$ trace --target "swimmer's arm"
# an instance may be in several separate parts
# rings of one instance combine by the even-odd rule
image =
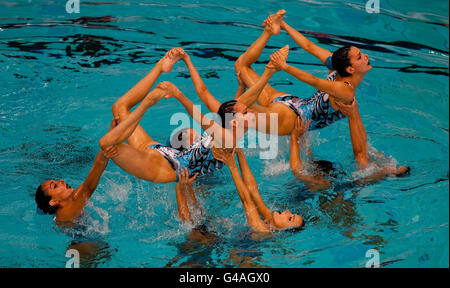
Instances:
[[[240,198],[243,204],[248,222],[253,231],[258,232],[269,232],[268,228],[263,222],[260,218],[256,207],[252,200],[249,192],[246,185],[243,180],[239,172],[239,170],[234,160],[234,165],[228,165],[234,182]]]
[[[330,97],[334,97],[335,100],[347,104],[351,103],[355,96],[354,91],[351,87],[342,82],[332,81],[316,77],[302,70],[288,64],[285,64],[280,68],[284,71],[292,75],[297,78],[297,79],[310,85],[317,89],[322,91],[330,95]]]
[[[108,146],[115,145],[121,143],[126,139],[132,134],[142,118],[146,111],[153,105],[157,103],[156,100],[151,97],[151,95],[156,90],[154,90],[148,94],[141,103],[126,119],[121,121],[120,123],[101,138],[99,142],[99,146],[103,149],[107,148]]]
[[[350,105],[343,105],[342,103],[336,102],[336,106],[338,107],[340,111],[346,115],[348,119],[350,134],[354,156],[357,163],[359,169],[365,169],[368,165],[367,151],[368,151],[366,131],[362,122],[356,100]]]
[[[195,194],[193,190],[192,185],[187,185],[187,189],[189,193],[189,196],[194,205],[197,205],[197,200]]]
[[[244,154],[241,149],[236,149],[236,153],[238,158],[239,164],[244,182],[248,189],[250,193],[250,195],[258,210],[259,214],[263,217],[264,221],[268,222],[272,217],[272,212],[265,204],[259,192],[257,183],[254,177],[248,164]]]
[[[244,92],[245,94],[246,88],[247,87],[240,84],[239,85],[234,98],[236,101]]]
[[[76,200],[84,203],[88,201],[97,187],[101,177],[103,173],[107,166],[109,159],[105,157],[101,150],[97,155],[94,162],[93,166],[90,171],[87,177],[80,187],[77,189]]]
[[[282,21],[280,27],[286,31],[294,41],[306,51],[311,54],[318,58],[324,65],[326,60],[329,56],[333,56],[331,52],[317,45],[305,37],[304,38],[303,34],[298,31],[287,24],[286,22]]]
[[[183,105],[190,116],[199,124],[200,124],[203,130],[214,138],[215,142],[222,141],[221,143],[226,143],[227,139],[232,139],[235,141],[234,137],[227,135],[230,133],[225,129],[214,121],[209,118],[201,113],[201,112],[182,92],[178,90],[177,94],[173,96]],[[236,143],[231,143],[234,147]]]
[[[355,159],[358,165],[359,169],[364,169],[368,166],[367,151],[367,142],[366,133],[360,117],[354,119],[349,119],[349,126],[352,145],[353,150],[355,157]]]
[[[331,187],[331,182],[320,176],[305,175],[302,170],[303,170],[303,165],[302,165],[299,153],[298,135],[293,133],[292,132],[291,137],[290,163],[291,170],[294,176],[298,179],[304,182],[308,189],[312,191],[317,191],[327,189]]]
[[[186,199],[186,193],[189,192],[192,201],[194,205],[198,204],[195,198],[195,195],[193,195],[192,185],[195,181],[198,174],[197,172],[193,177],[189,178],[189,172],[187,168],[181,170],[178,174],[179,179],[176,185],[176,194],[178,213],[183,222],[189,221],[191,220],[190,213],[187,200]]]
[[[176,194],[177,206],[178,214],[181,219],[184,223],[191,220],[187,201],[185,195],[186,185],[181,183],[182,182],[177,182],[176,187]]]
[[[237,100],[242,103],[248,107],[255,103],[261,93],[271,77],[276,71],[273,69],[266,68],[262,75],[255,84],[246,91],[239,97],[235,100]]]
[[[221,104],[208,90],[188,55],[187,55],[183,58],[190,73],[192,81],[195,87],[197,93],[200,98],[207,107],[209,111],[216,114]]]
[[[298,140],[298,136],[292,132],[291,136],[290,147],[290,167],[294,175],[295,175],[296,171],[301,171],[303,168],[300,157],[299,153]]]

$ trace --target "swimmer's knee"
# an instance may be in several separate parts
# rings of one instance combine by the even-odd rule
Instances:
[[[123,103],[122,103],[119,101],[118,101],[112,105],[112,113],[114,117],[119,116],[119,112],[122,107],[123,107]]]
[[[240,71],[241,70],[243,61],[242,60],[243,55],[242,55],[235,61],[234,66],[236,73]]]
[[[113,104],[112,109],[112,113],[114,117],[118,117],[119,115],[119,119],[123,118],[129,114],[129,110],[126,104],[121,101],[117,101],[117,102]]]
[[[245,53],[244,53],[236,60],[234,65],[235,69],[236,72],[241,71],[242,71],[242,68],[250,68],[252,63],[248,63],[245,58]]]

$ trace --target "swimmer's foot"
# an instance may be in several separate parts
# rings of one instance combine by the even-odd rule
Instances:
[[[269,16],[264,22],[262,25],[262,26],[267,27],[269,27],[270,32],[274,35],[279,35],[280,33],[280,28],[282,20],[286,13],[286,11],[284,10],[280,10],[275,14],[269,15]]]
[[[270,69],[274,69],[278,71],[282,70],[283,66],[286,65],[286,61],[288,57],[289,53],[289,45],[286,45],[271,55],[271,59],[267,65],[266,67]]]
[[[162,90],[164,95],[162,97],[169,99],[169,98],[174,97],[176,98],[182,94],[180,90],[172,83],[167,81],[166,81],[159,83],[156,87],[157,89],[161,89]]]
[[[144,101],[151,104],[149,106],[158,104],[161,99],[165,97],[167,93],[164,90],[157,87],[153,90],[144,98],[143,103]]]
[[[162,72],[167,73],[169,73],[172,69],[174,64],[184,57],[185,53],[183,49],[178,47],[174,48],[167,52],[165,56],[161,59],[162,67]]]

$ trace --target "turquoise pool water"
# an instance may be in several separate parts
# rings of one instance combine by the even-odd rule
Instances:
[[[408,1],[380,0],[380,14],[367,14],[364,1],[174,1],[81,1],[81,14],[66,14],[64,1],[9,1],[0,3],[0,185],[0,267],[66,267],[66,249],[75,247],[82,252],[84,266],[101,267],[366,267],[368,249],[378,249],[382,267],[449,267],[449,26],[447,1]],[[299,233],[279,233],[269,240],[253,241],[249,236],[244,213],[227,168],[197,183],[195,189],[203,209],[203,218],[209,231],[216,236],[205,242],[194,241],[189,235],[190,228],[177,218],[174,184],[157,185],[134,178],[110,163],[78,226],[67,230],[57,227],[50,216],[38,215],[34,199],[35,189],[40,182],[49,178],[64,179],[73,187],[80,185],[89,171],[98,150],[97,142],[109,127],[112,104],[150,70],[153,64],[170,48],[181,46],[188,52],[211,92],[221,101],[232,98],[237,87],[233,63],[262,32],[260,25],[267,15],[281,8],[287,9],[286,22],[332,52],[343,44],[352,43],[370,55],[373,67],[357,91],[359,107],[373,153],[384,151],[388,158],[380,161],[392,161],[411,166],[411,175],[405,178],[389,179],[363,187],[347,185],[355,176],[347,121],[341,121],[327,128],[309,133],[315,158],[342,162],[347,173],[328,191],[311,193],[291,175],[288,165],[288,137],[280,138],[280,153],[275,160],[263,161],[258,158],[258,150],[245,150],[263,197],[270,206],[280,210],[288,208],[303,215],[307,222],[305,230]],[[317,60],[295,45],[285,32],[270,41],[255,68],[260,73],[271,52],[287,44],[291,46],[289,62],[313,74],[324,77],[327,71]],[[164,142],[174,127],[169,122],[172,113],[185,111],[172,99],[151,108],[141,123],[153,138]],[[283,73],[277,73],[270,82],[276,89],[305,97],[310,96],[315,90]],[[162,76],[161,80],[172,81],[196,103],[200,103],[184,66],[178,63],[171,74]]]

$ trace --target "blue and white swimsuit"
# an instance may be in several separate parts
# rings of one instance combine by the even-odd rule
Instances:
[[[346,117],[343,113],[338,110],[335,110],[331,105],[329,101],[329,94],[319,90],[309,98],[300,98],[295,96],[289,95],[280,96],[273,101],[273,103],[278,102],[287,105],[296,115],[300,116],[303,121],[307,121],[311,120],[311,122],[308,130],[314,130],[323,128],[337,121]],[[326,79],[332,81],[336,81],[337,72],[333,71]],[[346,82],[347,84],[351,86],[351,84]]]
[[[207,174],[216,170],[220,169],[224,166],[223,162],[215,159],[212,153],[211,146],[213,138],[209,135],[205,134],[191,145],[185,149],[180,151],[169,146],[158,144],[151,145],[146,149],[154,149],[160,153],[171,165],[177,175],[177,182],[179,172],[183,169],[188,168],[189,173],[189,177],[193,177],[197,172],[199,176]]]

